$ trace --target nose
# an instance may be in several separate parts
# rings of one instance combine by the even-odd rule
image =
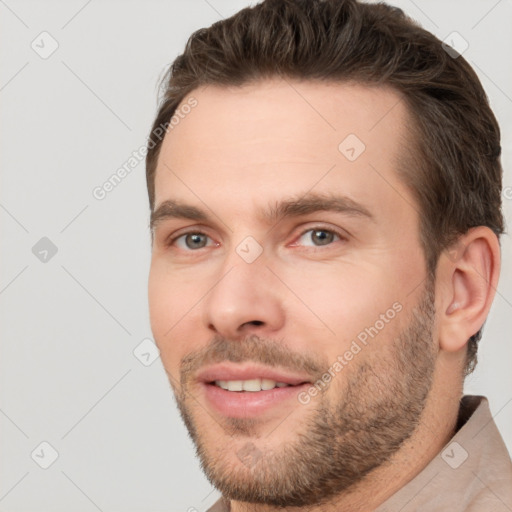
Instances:
[[[222,271],[212,289],[203,302],[203,320],[208,329],[219,335],[228,339],[238,339],[253,334],[275,336],[277,332],[283,328],[285,321],[282,299],[279,295],[279,288],[273,275],[266,266],[265,260],[262,255],[255,262],[247,263],[240,258],[237,253],[225,261]]]

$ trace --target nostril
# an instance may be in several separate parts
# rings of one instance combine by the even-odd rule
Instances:
[[[247,324],[256,325],[254,326],[259,326],[264,325],[264,322],[263,321],[255,320],[253,321],[247,322]]]

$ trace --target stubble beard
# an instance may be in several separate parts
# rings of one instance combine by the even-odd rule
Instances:
[[[227,418],[223,425],[227,438],[218,442],[206,436],[193,417],[197,404],[187,391],[191,368],[209,360],[256,361],[271,365],[269,359],[275,354],[274,364],[291,360],[313,369],[318,369],[318,362],[287,355],[273,342],[252,337],[251,346],[218,339],[199,357],[192,356],[182,368],[180,392],[175,389],[175,396],[181,416],[195,445],[202,468],[210,482],[228,499],[277,507],[318,505],[326,502],[357,484],[372,470],[386,463],[391,457],[413,433],[420,421],[432,384],[436,355],[432,334],[435,315],[433,285],[432,281],[426,286],[419,304],[412,312],[408,325],[398,333],[388,351],[374,351],[361,362],[339,377],[347,380],[338,400],[326,393],[318,397],[316,406],[307,416],[299,427],[294,424],[292,430],[297,433],[276,449],[268,450],[258,441],[259,420]],[[254,450],[251,464],[244,464],[232,449],[244,440],[247,450]],[[296,415],[292,413],[276,430],[290,427]],[[357,356],[350,365],[357,364]],[[378,337],[371,343],[379,343]]]

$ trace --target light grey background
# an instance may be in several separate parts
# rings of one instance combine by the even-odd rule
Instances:
[[[180,53],[190,33],[250,4],[246,0],[114,1],[86,0],[56,1],[0,0],[0,100],[2,105],[0,210],[2,257],[0,269],[1,347],[0,370],[0,511],[201,511],[218,497],[201,473],[191,444],[179,418],[160,359],[146,367],[132,352],[144,339],[151,338],[146,295],[150,251],[147,225],[149,217],[143,161],[101,201],[93,198],[92,190],[101,185],[144,144],[156,110],[156,84],[165,67]],[[512,60],[512,0],[446,1],[406,0],[393,2],[442,39],[457,30],[470,45],[465,54],[480,75],[502,127],[505,170],[505,212],[510,225],[512,206]],[[488,395],[495,420],[512,452],[511,318],[512,314],[512,243],[509,235],[503,237],[503,271],[497,295],[481,344],[478,370],[467,380],[466,393]],[[38,246],[40,261],[31,250],[42,237],[48,237],[59,251],[52,257]],[[54,446],[59,458],[46,470],[39,465],[50,462],[51,451],[42,441]],[[42,53],[50,51],[53,38],[60,46],[45,60],[30,45]]]

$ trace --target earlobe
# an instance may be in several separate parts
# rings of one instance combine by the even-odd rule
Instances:
[[[456,251],[453,247],[444,252],[439,261],[438,278],[442,280],[442,292],[439,325],[439,341],[441,349],[450,352],[455,352],[464,348],[470,337],[480,330],[488,314],[494,297],[499,275],[500,261],[500,249],[497,237],[489,228],[481,226],[470,230],[466,234],[459,238]]]

